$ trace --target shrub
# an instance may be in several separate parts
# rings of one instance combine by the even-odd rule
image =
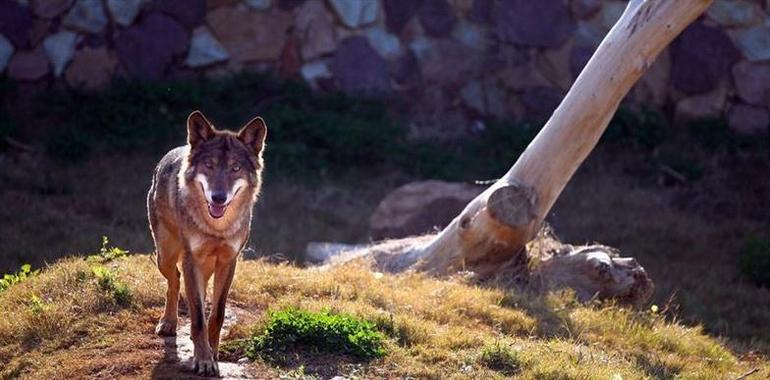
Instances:
[[[93,274],[97,281],[97,284],[100,289],[110,296],[111,300],[116,306],[123,307],[127,307],[131,305],[132,301],[132,294],[127,285],[119,281],[115,273],[107,268],[100,266],[96,266],[91,268]]]
[[[385,355],[383,344],[384,337],[375,327],[373,323],[361,320],[346,314],[332,314],[327,311],[313,312],[296,309],[287,309],[269,313],[266,325],[262,333],[247,340],[246,345],[246,355],[252,359],[260,356],[279,361],[287,349],[294,348],[298,346],[307,347],[321,352],[347,354],[363,359],[377,358]]]
[[[756,237],[752,237],[747,240],[739,256],[739,264],[741,273],[754,283],[760,286],[766,286],[770,287],[770,241]]]
[[[500,344],[498,341],[493,345],[488,345],[483,348],[481,354],[478,359],[479,363],[484,366],[507,375],[512,375],[521,371],[522,365],[522,361],[517,354],[509,348]]]
[[[109,238],[106,236],[102,236],[102,245],[99,254],[95,255],[88,256],[86,260],[94,262],[104,263],[120,258],[126,257],[129,253],[129,251],[118,247],[108,247],[109,243]]]

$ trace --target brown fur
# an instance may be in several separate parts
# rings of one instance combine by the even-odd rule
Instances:
[[[194,370],[205,375],[218,374],[217,355],[220,331],[223,324],[226,300],[235,270],[236,259],[249,237],[253,206],[259,195],[263,165],[262,154],[267,128],[261,118],[253,119],[237,133],[216,130],[200,112],[195,111],[188,118],[188,144],[169,151],[158,164],[147,199],[149,221],[156,248],[159,269],[168,282],[165,311],[156,328],[158,335],[176,335],[180,283],[180,271],[185,284],[185,293],[191,318],[191,333],[194,344]],[[217,218],[210,208],[212,194],[228,194],[229,203],[225,207],[224,214]],[[213,274],[214,280],[211,314],[206,322],[204,309],[207,284]]]

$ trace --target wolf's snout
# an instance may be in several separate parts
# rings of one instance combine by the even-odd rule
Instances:
[[[211,197],[212,203],[213,203],[217,205],[225,205],[225,202],[226,204],[228,198],[226,193],[224,192],[212,192]]]

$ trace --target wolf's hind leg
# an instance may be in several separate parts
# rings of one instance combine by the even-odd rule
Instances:
[[[167,280],[167,288],[164,313],[155,329],[156,334],[162,336],[175,336],[178,318],[178,307],[180,288],[180,273],[177,267],[177,263],[182,247],[178,240],[174,236],[169,233],[168,229],[161,225],[157,230],[156,235],[157,262],[159,270]]]

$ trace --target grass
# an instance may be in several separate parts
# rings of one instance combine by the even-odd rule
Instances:
[[[259,349],[285,343],[305,343],[283,347],[286,359],[279,364],[258,359],[248,366],[257,377],[328,378],[336,374],[367,378],[505,378],[514,374],[525,379],[604,379],[613,378],[634,379],[676,377],[699,379],[732,378],[753,368],[760,368],[759,379],[770,372],[767,359],[740,360],[720,341],[705,335],[699,327],[684,326],[661,313],[631,310],[608,304],[579,305],[570,293],[556,293],[541,297],[463,283],[459,280],[438,280],[418,274],[391,275],[374,273],[358,264],[322,271],[260,261],[240,261],[230,299],[244,312],[222,345],[243,347],[242,341],[256,343]],[[131,306],[116,306],[112,295],[104,291],[99,276],[91,273],[92,263],[80,258],[64,259],[46,268],[39,275],[14,285],[0,295],[0,308],[6,312],[0,324],[0,378],[50,378],[66,372],[98,377],[149,377],[164,358],[161,340],[152,334],[153,323],[162,312],[163,289],[161,277],[148,255],[133,255],[110,262],[112,281],[123,283],[133,296]],[[353,360],[363,354],[371,360],[362,362]]]

